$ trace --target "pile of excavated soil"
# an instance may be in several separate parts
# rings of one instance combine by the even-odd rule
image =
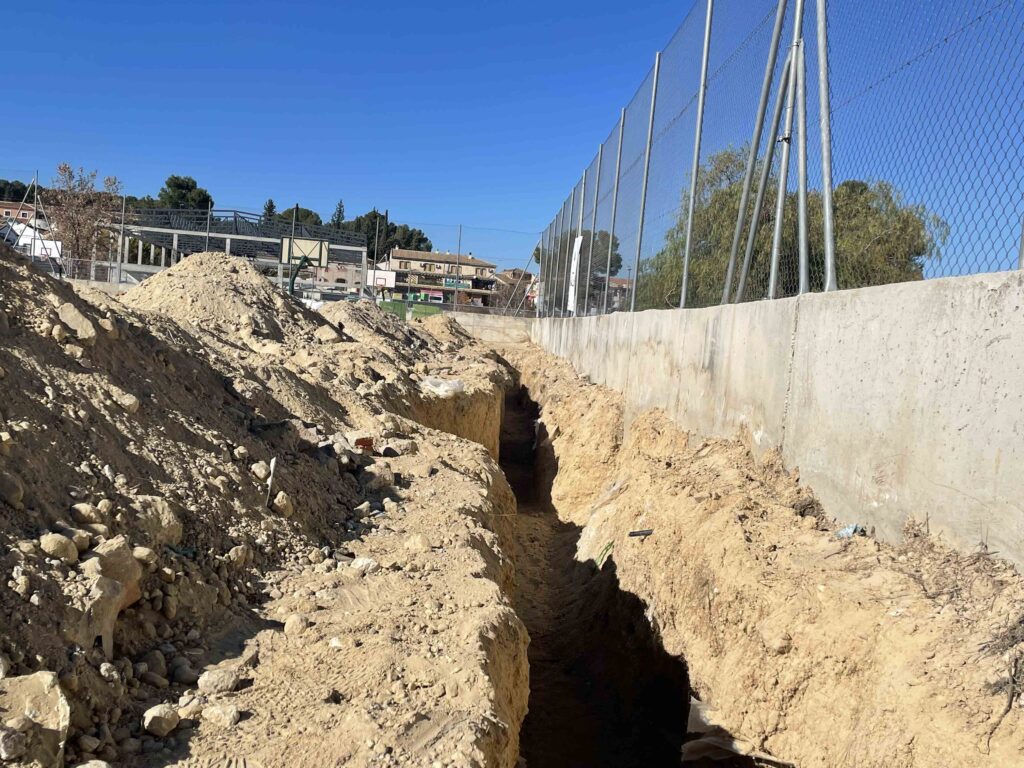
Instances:
[[[987,554],[966,555],[951,551],[912,525],[902,546],[890,546],[865,537],[839,538],[810,494],[772,458],[758,466],[740,442],[691,439],[658,410],[641,414],[624,431],[618,394],[580,379],[568,364],[532,346],[503,348],[540,410],[541,461],[560,470],[551,477],[550,501],[562,525],[575,529],[575,561],[614,576],[623,595],[641,600],[651,627],[668,653],[685,661],[698,707],[721,728],[716,732],[739,751],[767,753],[782,762],[805,766],[1005,766],[1021,764],[1024,747],[1024,711],[1021,707],[1024,581],[1009,565]]]
[[[119,765],[198,765],[233,759],[260,766],[371,765],[514,766],[527,692],[524,629],[504,597],[513,575],[505,549],[511,535],[515,500],[489,449],[498,444],[496,421],[509,372],[493,355],[460,348],[419,328],[397,325],[369,304],[329,305],[318,315],[280,292],[244,260],[217,254],[198,254],[149,279],[118,301],[97,293],[78,294],[5,253],[0,258],[0,573],[0,756],[6,765],[73,766],[93,759]]]

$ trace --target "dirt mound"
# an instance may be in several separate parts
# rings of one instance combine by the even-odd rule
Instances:
[[[1024,711],[1020,706],[1024,637],[1020,632],[1024,581],[1009,565],[985,554],[965,555],[951,551],[912,526],[902,547],[887,546],[864,536],[840,537],[795,475],[785,473],[778,462],[756,463],[740,442],[690,439],[658,410],[638,415],[621,444],[612,439],[622,428],[617,394],[580,379],[568,364],[531,346],[504,349],[541,409],[540,451],[560,468],[550,488],[550,500],[563,524],[576,527],[575,561],[603,572],[613,571],[621,590],[639,599],[664,649],[687,664],[693,690],[729,742],[803,766],[886,766],[1015,765],[1024,753]]]
[[[517,752],[517,727],[525,706],[525,633],[502,595],[512,576],[502,545],[514,499],[486,448],[410,421],[417,400],[438,401],[439,415],[459,426],[462,394],[446,399],[421,393],[419,367],[454,364],[444,342],[424,336],[399,354],[383,355],[394,339],[361,343],[279,292],[246,262],[216,254],[192,256],[129,292],[123,303],[90,293],[90,301],[12,258],[0,255],[0,374],[5,394],[0,410],[0,679],[1,738],[28,759],[54,746],[70,765],[96,757],[126,765],[242,758],[267,766],[389,763],[427,764],[444,755],[460,755],[465,764],[512,765]],[[503,367],[491,357],[466,358],[468,388],[500,403]],[[26,709],[24,688],[39,685],[39,702],[55,690],[53,717]],[[360,308],[363,327],[385,329],[376,308]],[[52,754],[42,764],[61,764]]]
[[[221,253],[195,253],[171,268],[158,273],[124,295],[122,301],[128,307],[156,313],[174,320],[182,325],[234,329],[275,341],[310,338],[320,324],[313,312],[279,290],[248,261]]]

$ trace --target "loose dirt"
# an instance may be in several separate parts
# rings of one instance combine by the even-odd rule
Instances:
[[[800,766],[925,766],[1022,764],[1024,710],[1020,706],[1022,579],[1010,566],[989,555],[955,553],[912,524],[901,547],[886,546],[866,537],[840,539],[810,493],[771,456],[758,465],[742,443],[686,436],[661,411],[646,412],[626,426],[617,394],[581,379],[567,364],[529,345],[504,349],[532,399],[540,405],[541,451],[551,453],[546,465],[558,467],[551,486],[551,503],[560,525],[581,529],[573,555],[576,564],[614,573],[620,590],[639,600],[654,635],[668,654],[686,662],[697,710],[718,727],[713,736],[733,749]],[[684,754],[694,754],[709,741],[683,743]]]
[[[1014,765],[1020,763],[1024,585],[996,556],[955,554],[914,526],[900,548],[862,538],[840,540],[811,493],[771,457],[757,465],[741,443],[686,436],[657,411],[625,423],[618,395],[579,379],[567,365],[529,346],[488,350],[443,316],[408,325],[364,302],[328,304],[317,314],[282,293],[243,259],[200,253],[147,280],[119,301],[54,281],[0,252],[0,759],[4,766],[522,766],[747,765],[868,766]]]
[[[482,349],[468,355],[456,345],[360,304],[329,306],[319,315],[281,294],[242,259],[209,253],[190,257],[117,301],[93,292],[81,296],[10,257],[0,256],[0,357],[5,395],[0,410],[0,569],[0,740],[6,765],[75,765],[95,758],[120,765],[221,765],[234,760],[262,766],[369,765],[514,765],[527,694],[526,633],[504,596],[514,575],[502,548],[511,531],[515,499],[486,445],[496,452],[507,369]],[[480,445],[423,423],[478,437]],[[47,705],[28,705],[27,686]]]

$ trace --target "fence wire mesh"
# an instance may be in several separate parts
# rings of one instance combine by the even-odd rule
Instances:
[[[589,314],[630,309],[693,307],[784,297],[825,289],[829,275],[825,229],[817,1],[805,0],[802,23],[796,31],[797,0],[781,4],[776,0],[717,0],[712,18],[707,83],[695,190],[691,190],[707,1],[697,0],[662,52],[657,74],[650,70],[622,114],[545,233],[541,267],[544,315]],[[838,289],[1019,268],[1024,250],[1024,3],[1007,0],[967,3],[957,0],[890,0],[886,3],[826,0],[826,25],[831,131],[835,285]],[[758,105],[773,49],[775,53],[764,118],[758,123]],[[744,212],[739,216],[752,144],[757,145]],[[805,204],[800,205],[800,151],[805,152]],[[683,301],[684,266],[688,228],[692,229]],[[579,285],[575,305],[566,302],[569,283]],[[579,260],[572,259],[576,236],[582,237]]]

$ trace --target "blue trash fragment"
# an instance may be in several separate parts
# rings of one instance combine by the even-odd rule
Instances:
[[[847,539],[856,536],[865,536],[867,532],[863,526],[856,524],[849,524],[835,533],[835,537],[839,539]]]

